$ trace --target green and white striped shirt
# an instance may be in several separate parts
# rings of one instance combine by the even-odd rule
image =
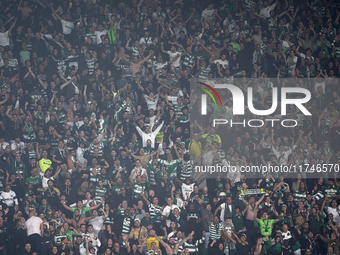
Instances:
[[[210,240],[216,240],[220,239],[221,235],[221,233],[224,228],[223,224],[221,223],[215,225],[214,223],[211,223],[209,229],[210,236]]]
[[[294,200],[297,202],[301,201],[305,201],[306,199],[306,192],[302,191],[303,192],[298,191],[294,193]]]
[[[144,183],[139,183],[141,184],[135,183],[133,185],[133,196],[134,198],[138,198],[142,192],[145,192],[146,188],[146,184]]]
[[[182,246],[184,251],[184,249],[187,249],[188,250],[190,254],[196,254],[198,251],[198,246],[204,242],[205,241],[205,237],[203,235],[203,237],[195,242],[196,241],[190,242],[184,242],[183,246]]]
[[[107,188],[103,186],[101,189],[99,186],[96,186],[95,189],[95,199],[98,203],[99,202],[102,200],[103,197],[104,199],[107,193]]]
[[[97,175],[93,175],[92,171],[95,167],[93,166],[88,166],[87,169],[87,171],[90,171],[90,181],[93,182],[98,182],[99,176],[100,178],[101,169],[102,169],[100,165],[98,168],[96,168],[95,173],[96,171]]]
[[[94,58],[90,59],[86,59],[88,70],[90,75],[92,75],[94,71],[95,66],[95,62]]]
[[[122,234],[129,235],[130,233],[131,219],[129,216],[128,218],[124,217],[123,224]]]
[[[155,222],[160,222],[159,217],[161,214],[161,207],[159,205],[155,205],[151,203],[150,203],[148,207],[149,209],[150,219],[155,219]]]

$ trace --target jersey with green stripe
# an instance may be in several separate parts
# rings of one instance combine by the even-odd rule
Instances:
[[[33,150],[28,152],[29,158],[29,159],[36,158],[36,151]]]
[[[188,114],[185,115],[183,114],[179,116],[179,122],[182,123],[188,123],[190,120],[190,115]]]
[[[159,224],[160,220],[159,217],[161,214],[161,208],[162,210],[161,206],[152,204],[151,202],[148,206],[150,217],[150,219],[154,220],[154,222],[158,222]]]
[[[123,224],[122,234],[129,235],[130,233],[131,218],[129,216],[128,218],[124,217]]]
[[[95,66],[95,62],[94,58],[90,59],[86,59],[86,61],[89,73],[91,75],[93,74]]]
[[[306,199],[306,192],[302,192],[298,191],[294,193],[294,201],[298,202],[301,201],[305,201]]]
[[[103,186],[103,187],[96,186],[95,189],[95,199],[98,203],[99,202],[103,199],[101,198],[104,198],[104,200],[107,193],[107,188]]]
[[[23,134],[23,138],[27,140],[35,140],[36,137],[33,124],[26,124],[25,130],[24,130]]]
[[[4,78],[3,80],[0,80],[0,93],[6,91],[7,89],[7,93],[10,93],[11,92],[10,85],[8,85],[8,84],[4,82]],[[0,96],[0,100],[4,100],[6,97],[6,93],[5,93],[1,95]]]
[[[168,66],[169,64],[167,61],[162,63],[160,62],[154,61],[153,64],[154,69],[157,74],[158,70],[164,68]],[[160,71],[160,76],[162,73],[162,71]]]
[[[39,100],[43,97],[47,98],[45,97],[47,96],[45,90],[43,90],[36,92],[32,92],[28,94],[28,97],[30,101],[29,104],[30,102],[29,108],[31,111],[35,109],[34,103],[36,98],[37,99]]]
[[[35,118],[37,121],[38,128],[41,128],[42,129],[44,124],[43,119],[44,121],[44,112],[40,111],[42,112],[36,111],[35,114]]]
[[[195,56],[192,54],[189,53],[185,55],[182,58],[182,63],[184,68],[183,69],[187,67],[188,67],[192,68],[195,61]]]
[[[67,113],[65,109],[63,108],[60,110],[56,109],[55,112],[59,120],[59,123],[64,123],[67,118]]]
[[[85,36],[85,38],[91,38],[92,40],[92,44],[97,44],[97,37],[95,33],[86,33]]]
[[[191,178],[192,172],[193,161],[191,160],[188,161],[182,160],[181,164],[179,165],[180,171],[181,169],[180,173],[180,177],[182,181],[183,181],[188,178]]]
[[[329,197],[333,195],[337,196],[338,195],[340,194],[340,189],[336,186],[332,186],[334,187],[327,185],[323,187],[323,194],[329,196]]]
[[[0,191],[3,191],[4,190],[4,186],[6,182],[5,180],[6,178],[5,177],[5,173],[4,172],[0,172]]]
[[[337,62],[340,58],[340,43],[339,43],[334,40],[332,46],[334,46],[335,55],[334,55],[335,57],[335,59]]]
[[[15,174],[19,172],[25,179],[26,173],[27,175],[26,171],[26,167],[23,161],[19,162],[16,161],[16,159],[13,163],[12,168],[14,174],[15,172]]]
[[[224,225],[221,223],[217,224],[211,223],[209,228],[210,238],[212,240],[216,240],[220,239],[222,230],[224,229]]]
[[[113,45],[117,44],[117,33],[116,35],[117,30],[115,29],[109,29],[107,34],[109,39],[109,43],[111,44],[115,44]]]
[[[219,158],[223,160],[224,158],[225,160],[225,151],[221,149],[218,149],[216,152],[216,154]],[[215,156],[213,159],[213,165],[218,164],[216,163],[220,163],[220,162]]]
[[[175,114],[180,115],[182,115],[182,109],[183,105],[174,104],[173,106],[175,113]]]
[[[28,187],[29,184],[32,184],[34,186],[39,186],[41,182],[41,181],[40,177],[36,176],[38,177],[29,177],[25,179],[25,183]]]
[[[154,166],[153,164],[147,163],[147,165],[150,171],[149,172],[149,179],[150,185],[157,185],[155,178],[155,177],[157,170],[161,169],[160,168],[160,166],[158,165]]]
[[[99,119],[98,122],[98,130],[97,128],[98,134],[103,134],[106,126],[107,126],[108,123],[106,118],[104,119]]]
[[[144,150],[145,155],[149,155],[153,153],[154,151],[155,150],[151,147],[145,147],[143,148]]]
[[[141,12],[140,15],[140,22],[142,22],[147,19],[149,18],[147,17],[149,17],[147,13],[145,13]]]
[[[141,184],[135,183],[133,185],[133,197],[136,198],[140,197],[140,195],[141,193],[146,191],[147,189],[147,187],[145,183],[139,183]]]
[[[184,249],[188,250],[190,254],[196,254],[199,250],[199,245],[203,243],[205,241],[205,237],[204,235],[201,239],[194,241],[194,240],[191,242],[188,241],[184,242],[183,246],[183,250]]]
[[[158,162],[164,165],[165,165],[166,169],[167,174],[168,172],[169,180],[173,180],[176,175],[177,177],[177,165],[178,165],[180,161],[179,159],[173,160],[170,162],[167,160],[158,159]]]
[[[87,169],[87,171],[90,171],[90,181],[93,182],[98,182],[102,168],[101,166],[97,167],[95,171],[97,174],[98,175],[93,175],[92,170],[96,167],[92,166],[88,166]]]
[[[111,188],[112,191],[118,193],[120,192],[122,188],[126,189],[126,185],[122,184],[124,185],[113,185]]]
[[[18,61],[16,58],[11,58],[13,59],[8,59],[9,63],[9,65],[8,66],[13,68],[14,71],[17,71]]]
[[[211,71],[209,67],[205,69],[200,71],[199,76],[198,78],[203,79],[207,79],[208,77],[209,72]]]
[[[103,156],[103,152],[104,148],[108,143],[108,141],[104,141],[96,145],[92,144],[90,146],[90,155],[93,155],[94,153],[94,149],[98,149],[99,151],[99,155],[100,157]]]

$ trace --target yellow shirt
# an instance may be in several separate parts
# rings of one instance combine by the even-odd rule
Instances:
[[[159,245],[159,241],[155,238],[157,237],[149,237],[146,242],[147,250],[151,250],[151,243],[155,242],[157,245],[157,249],[160,249]],[[162,236],[159,236],[160,239],[162,239]]]
[[[204,135],[203,133],[202,138],[204,138],[207,143],[212,143],[214,142],[221,143],[221,139],[219,135],[216,134],[212,135],[209,133],[205,134]]]
[[[161,132],[161,131],[156,135],[155,140],[156,143],[160,143],[162,139],[164,136],[164,132]]]
[[[45,173],[47,169],[51,167],[52,163],[52,161],[51,160],[42,158],[42,159],[39,160],[39,166],[41,170],[42,173]]]
[[[202,146],[200,141],[197,141],[193,140],[191,141],[190,142],[188,148],[191,152],[191,154],[195,156],[195,158],[196,158],[201,155],[202,151]]]

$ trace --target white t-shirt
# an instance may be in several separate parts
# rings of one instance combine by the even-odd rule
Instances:
[[[34,235],[32,234],[37,234],[41,235],[41,233],[40,226],[43,221],[42,220],[40,217],[32,216],[25,222],[25,227],[27,231],[27,236]]]
[[[140,45],[144,45],[144,44],[148,45],[152,44],[152,37],[142,37],[140,40]]]
[[[167,217],[169,216],[171,211],[172,211],[176,208],[180,211],[179,207],[177,205],[173,204],[172,205],[171,207],[168,205],[164,208],[162,214],[163,216],[167,216]]]
[[[107,34],[107,30],[102,30],[104,31],[95,31],[96,38],[97,40],[97,44],[100,44],[102,42],[101,37],[102,35],[106,35]]]
[[[224,61],[220,59],[218,59],[214,61],[215,64],[218,63],[225,69],[227,69],[229,65],[229,61],[228,60],[224,60]]]
[[[3,47],[11,45],[10,44],[9,35],[9,31],[7,31],[3,33],[0,33],[0,46],[4,46]]]
[[[288,49],[290,47],[288,42],[286,41],[282,41],[282,46],[284,50]]]
[[[320,85],[323,89],[323,93],[325,93],[325,90],[326,86],[325,82],[322,81],[321,83],[317,82],[315,82],[314,87],[315,93]]]
[[[101,230],[103,226],[104,220],[102,216],[98,216],[95,218],[90,220],[89,223],[90,224],[93,226],[93,231],[96,237],[97,236],[98,236],[99,231]]]
[[[78,147],[76,151],[76,156],[79,161],[79,165],[82,166],[83,166],[83,163],[84,165],[86,159],[83,157],[86,150],[87,149],[83,149],[80,147]]]
[[[333,208],[329,206],[330,207],[327,207],[328,216],[330,214],[334,215],[333,216],[333,222],[338,223],[340,223],[339,211],[339,207],[335,208]]]
[[[205,20],[210,21],[214,13],[214,9],[208,10],[209,9],[205,9],[205,11],[204,9],[201,15]]]
[[[297,56],[292,56],[294,57],[289,56],[287,59],[288,65],[288,71],[290,74],[294,73],[298,59]]]
[[[181,190],[182,188],[182,193],[184,200],[187,200],[187,192],[189,197],[190,196],[194,189],[194,187],[195,183],[190,184],[188,185],[184,183],[182,183]]]
[[[263,8],[261,9],[259,14],[266,17],[267,18],[271,17],[270,16],[270,11],[274,10],[276,6],[276,3],[274,3],[274,4],[265,8]]]
[[[177,55],[181,55],[181,53],[177,52],[168,51],[167,53],[169,54],[170,60],[174,59]],[[180,59],[182,58],[178,57],[171,65],[175,67],[179,67],[180,65]]]
[[[162,215],[168,217],[169,217],[171,211],[172,211],[176,208],[180,211],[179,207],[177,205],[173,204],[172,204],[171,208],[168,204],[163,210]],[[170,227],[171,221],[172,220],[167,219],[166,222],[167,226]]]
[[[50,180],[54,180],[54,178],[53,177],[47,178],[43,175],[45,174],[41,172],[41,173],[39,174],[43,176],[42,181],[42,186],[43,188],[47,188],[48,186],[48,181]]]
[[[62,19],[61,21],[63,32],[63,33],[67,35],[70,34],[71,34],[71,33],[74,28],[74,23],[72,22],[67,21]]]
[[[167,97],[168,101],[172,103],[173,105],[177,105],[179,103],[177,102],[178,96],[176,96],[168,95]]]
[[[141,176],[145,174],[147,178],[148,181],[148,175],[146,169],[145,169],[141,167],[139,168],[134,168],[132,171],[132,172],[136,169],[137,169],[137,173],[136,171],[132,176],[132,178],[135,182],[136,181],[136,177],[139,175]]]
[[[144,97],[146,101],[148,109],[148,110],[152,109],[155,110],[157,109],[157,105],[159,97],[159,95],[157,95],[154,97],[154,101],[150,100],[148,97]]]

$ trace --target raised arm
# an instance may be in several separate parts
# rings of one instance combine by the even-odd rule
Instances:
[[[143,64],[145,62],[150,58],[151,54],[149,54],[149,55],[144,58],[144,59],[139,62],[139,64]]]
[[[179,249],[177,248],[181,246],[188,240],[189,240],[190,237],[194,235],[194,231],[192,231],[186,238],[181,240],[180,242],[176,244],[176,249]]]
[[[89,208],[90,211],[96,209],[103,204],[104,200],[102,199],[100,203],[94,206]]]
[[[149,200],[145,197],[144,193],[141,194],[141,195],[145,202],[146,202],[147,206],[151,205],[150,204]]]
[[[67,205],[66,203],[61,201],[61,203],[64,207],[66,209],[70,211],[72,211],[72,208]]]
[[[167,254],[172,254],[172,250],[171,247],[160,238],[156,235],[155,234],[155,238],[163,245],[166,250]]]
[[[164,42],[161,42],[161,47],[160,48],[162,53],[167,54],[168,54],[167,51],[164,50]]]
[[[220,206],[216,208],[214,214],[215,217],[220,210],[221,210],[221,206]]]
[[[263,200],[265,196],[265,194],[263,194],[259,200],[255,203],[256,207],[260,204],[261,204],[261,203]]]
[[[162,127],[163,127],[164,123],[164,121],[162,121],[162,123],[151,133],[158,134]]]
[[[12,35],[11,32],[15,26],[17,21],[17,19],[16,17],[14,22],[10,27],[8,31],[8,35],[11,36]]]

